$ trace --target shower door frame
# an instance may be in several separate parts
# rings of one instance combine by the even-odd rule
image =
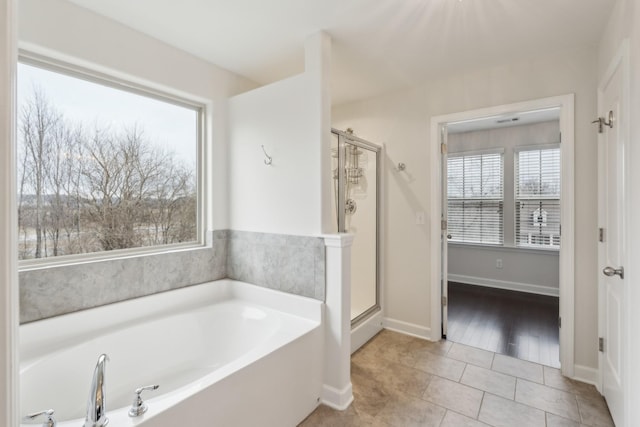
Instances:
[[[376,190],[375,194],[376,198],[376,216],[375,220],[376,226],[375,276],[376,280],[375,287],[375,304],[351,320],[351,327],[354,328],[375,314],[381,311],[381,249],[381,207],[382,185],[382,168],[381,155],[383,151],[383,147],[346,132],[333,128],[330,131],[338,136],[338,164],[337,209],[338,233],[347,233],[346,227],[345,194],[346,185],[340,185],[345,183],[345,155],[344,144],[347,143],[374,152],[376,156]]]

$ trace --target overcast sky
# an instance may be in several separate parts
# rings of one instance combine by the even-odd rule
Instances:
[[[18,63],[18,102],[20,107],[22,100],[29,96],[35,86],[42,88],[51,104],[69,120],[82,123],[85,129],[92,130],[96,125],[117,130],[136,124],[144,129],[144,135],[152,142],[174,152],[190,166],[195,169],[196,162],[197,114],[195,110],[160,101],[154,99],[46,70],[25,64]]]

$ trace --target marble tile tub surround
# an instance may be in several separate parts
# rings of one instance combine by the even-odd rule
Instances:
[[[261,233],[230,230],[228,235],[227,268],[227,276],[232,279],[238,280],[273,289],[313,298],[324,301],[325,291],[325,245],[324,238]]]
[[[20,289],[20,322],[24,323],[188,286],[226,278],[245,281],[257,285],[324,300],[324,239],[319,237],[294,236],[226,230],[218,230],[208,234],[207,239],[212,244],[202,248],[182,250],[166,253],[145,255],[26,270],[19,273]]]

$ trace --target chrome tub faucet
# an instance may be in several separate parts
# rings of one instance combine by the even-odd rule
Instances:
[[[102,427],[108,424],[108,420],[106,413],[106,398],[105,375],[106,363],[109,359],[105,353],[99,356],[94,372],[88,401],[85,421],[83,427]]]

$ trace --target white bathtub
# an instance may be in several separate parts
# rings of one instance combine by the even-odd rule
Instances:
[[[114,427],[140,425],[150,426],[295,426],[318,405],[322,384],[322,358],[324,342],[321,324],[323,304],[318,301],[229,280],[221,280],[23,325],[20,329],[20,382],[22,415],[52,408],[59,426],[82,426],[93,372],[99,354],[105,353],[110,357],[106,369],[106,406],[109,425]],[[149,407],[147,414],[131,419],[127,414],[136,388],[150,384],[160,384],[159,390],[142,394]]]

